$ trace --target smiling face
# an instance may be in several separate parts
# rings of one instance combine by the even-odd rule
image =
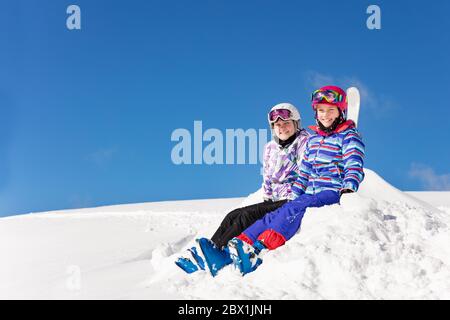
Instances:
[[[324,126],[327,128],[331,126],[335,120],[340,116],[339,112],[338,107],[332,105],[324,104],[317,104],[316,106],[317,118],[322,124]]]
[[[293,120],[286,120],[286,121],[279,118],[273,125],[275,135],[281,140],[286,140],[292,136],[295,132],[296,130],[295,125]]]

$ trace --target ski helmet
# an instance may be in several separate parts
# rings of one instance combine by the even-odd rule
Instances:
[[[327,104],[337,106],[344,120],[347,118],[347,111],[348,105],[346,92],[339,87],[335,86],[324,86],[319,89],[314,91],[311,98],[313,110],[316,111],[317,104]]]
[[[268,114],[268,120],[269,124],[273,129],[273,124],[280,118],[283,120],[293,120],[296,125],[296,129],[299,130],[301,129],[301,119],[300,114],[296,107],[293,105],[289,103],[281,103],[272,107],[269,113]]]

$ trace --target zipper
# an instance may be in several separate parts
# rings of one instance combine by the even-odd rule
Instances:
[[[318,154],[323,143],[325,139],[325,137],[322,137],[322,139],[319,143],[319,146],[316,152],[313,162],[313,168],[315,168],[316,161]],[[315,179],[313,179],[313,194],[315,194]],[[316,174],[318,174],[317,171],[316,172]],[[317,169],[313,169],[315,170]]]

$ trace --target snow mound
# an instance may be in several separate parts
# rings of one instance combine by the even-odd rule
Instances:
[[[264,262],[257,271],[242,277],[229,265],[214,278],[204,271],[187,276],[173,262],[189,247],[195,245],[195,237],[210,237],[225,215],[234,208],[260,202],[263,192],[259,190],[245,198],[183,201],[109,207],[30,215],[0,219],[0,254],[6,263],[0,265],[0,298],[81,299],[339,299],[450,299],[450,215],[447,207],[436,207],[392,186],[372,171],[365,169],[366,177],[358,193],[343,195],[340,205],[308,209],[303,220],[301,230],[285,245],[264,255]]]
[[[221,271],[217,277],[213,278],[203,271],[189,276],[172,266],[177,254],[168,256],[165,264],[161,264],[156,273],[149,281],[164,282],[169,291],[180,293],[183,297],[195,299],[376,299],[450,299],[450,235],[448,227],[450,221],[448,215],[427,203],[404,193],[390,185],[371,170],[366,170],[366,178],[359,193],[343,195],[340,205],[308,209],[303,220],[301,230],[286,245],[264,255],[264,262],[257,271],[242,278],[231,266]],[[259,190],[243,200],[242,205],[248,205],[261,201],[263,193]],[[215,226],[211,226],[208,232],[197,236],[212,234]]]

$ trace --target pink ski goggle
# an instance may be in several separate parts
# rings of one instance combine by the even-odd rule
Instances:
[[[280,118],[285,121],[291,119],[291,114],[290,110],[284,109],[278,109],[271,111],[269,114],[269,118],[270,122],[274,122],[279,118]]]
[[[319,90],[321,89],[314,91],[312,94],[312,105],[317,104],[325,101],[329,103],[335,104],[341,102],[342,102],[343,98],[342,94],[334,90]]]

